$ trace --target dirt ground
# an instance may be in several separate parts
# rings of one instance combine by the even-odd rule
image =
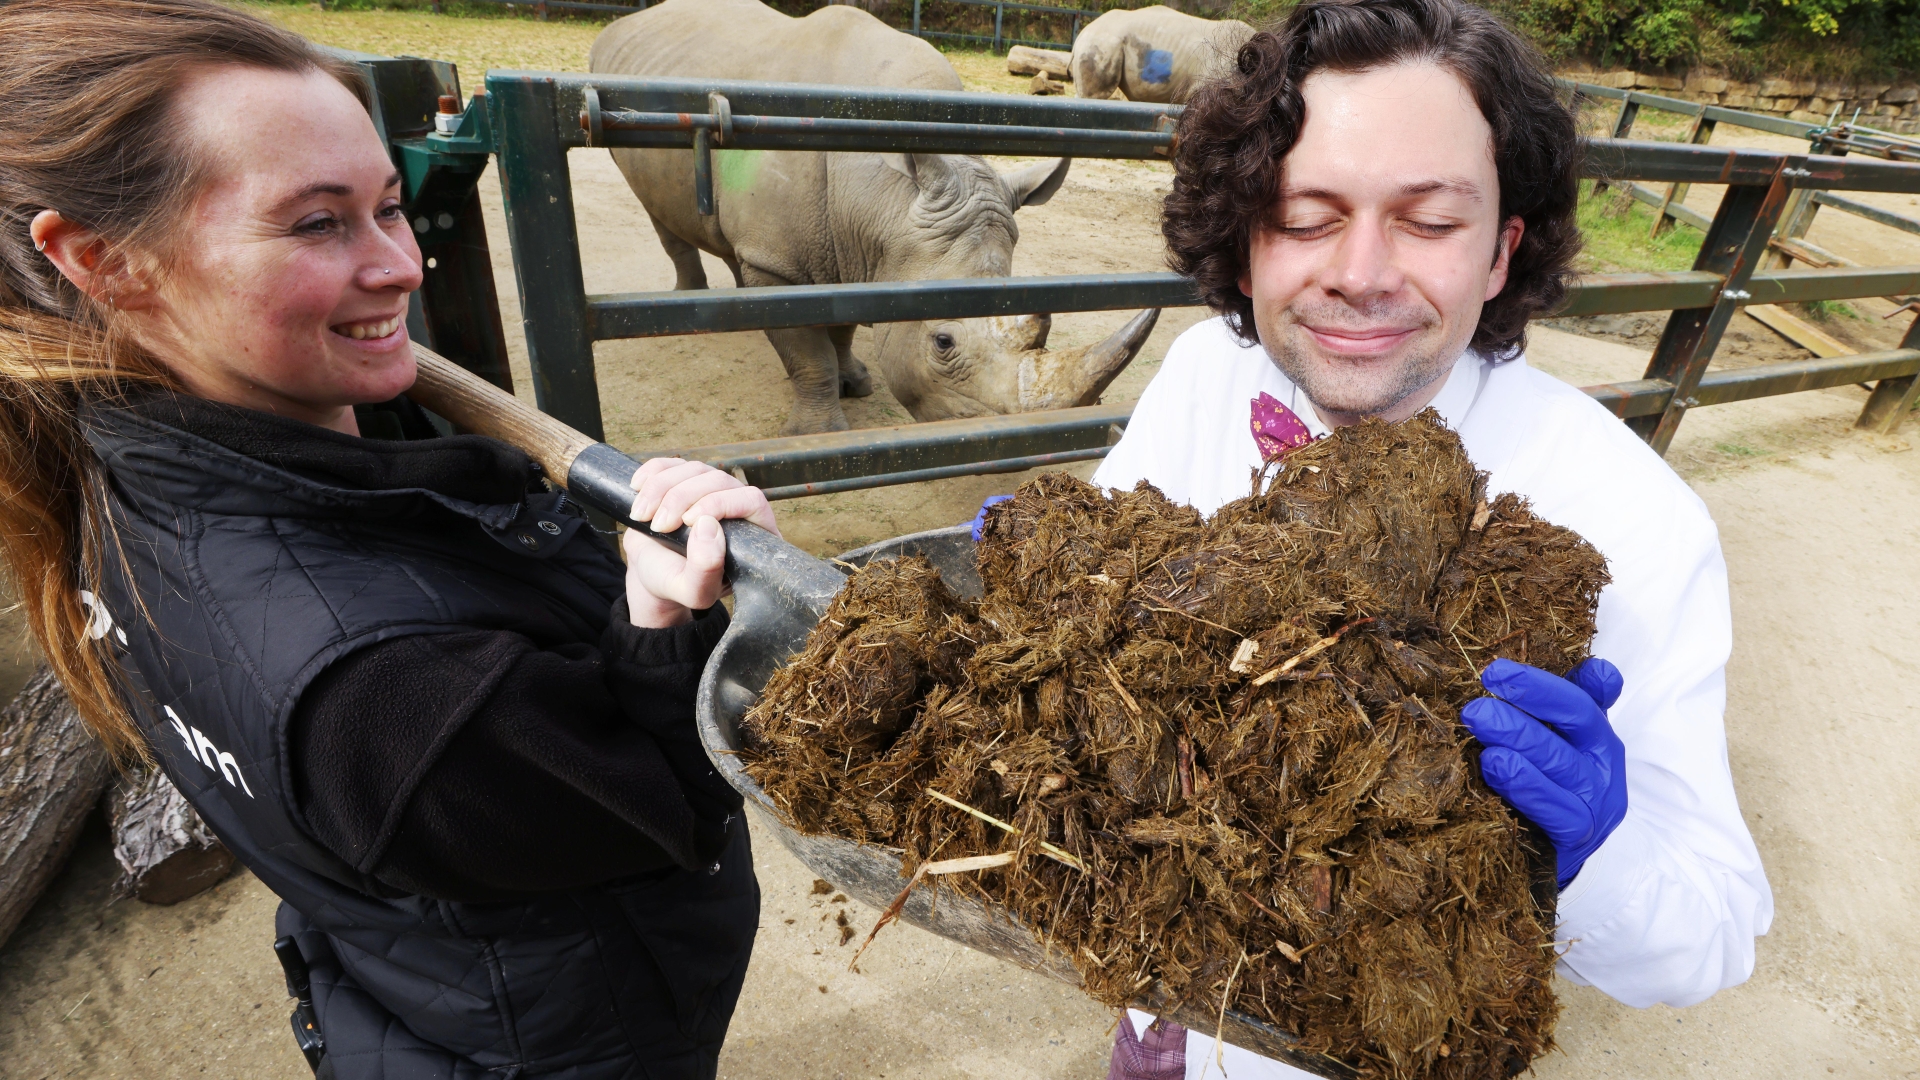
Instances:
[[[1669,459],[1711,506],[1727,549],[1736,629],[1727,721],[1732,769],[1775,890],[1779,910],[1752,981],[1691,1009],[1626,1009],[1594,991],[1562,984],[1561,1051],[1538,1063],[1542,1078],[1761,1076],[1920,1077],[1920,933],[1905,916],[1920,895],[1920,800],[1905,773],[1920,750],[1920,705],[1903,661],[1920,649],[1920,594],[1892,570],[1920,564],[1920,459],[1906,440],[1860,438],[1849,427],[1866,394],[1847,388],[1696,411],[1683,427]],[[186,1077],[288,1078],[307,1075],[288,1037],[285,997],[269,949],[274,898],[246,873],[171,909],[109,900],[112,860],[97,822],[63,875],[0,953],[0,1078],[7,1080]],[[1073,991],[905,926],[889,928],[852,975],[832,917],[844,904],[811,892],[812,874],[762,835],[756,858],[765,895],[761,934],[720,1072],[741,1080],[855,1076],[1090,1078],[1103,1075],[1113,1016]],[[779,363],[761,334],[602,343],[598,356],[609,440],[628,449],[697,445],[775,435],[788,409]],[[1153,216],[1167,173],[1158,165],[1077,160],[1066,185],[1049,205],[1022,211],[1016,274],[1159,269],[1162,251]],[[777,507],[784,530],[800,545],[821,553],[968,518],[981,497],[1023,479],[1001,475],[787,502]],[[604,153],[583,150],[571,159],[589,292],[666,288],[672,273],[632,196]],[[1531,361],[1577,385],[1639,376],[1647,349],[1537,328]],[[1920,241],[1826,211],[1814,228],[1814,241],[1871,263],[1920,262]],[[1175,335],[1200,313],[1169,310],[1139,361],[1108,393],[1108,401],[1135,398]],[[518,320],[495,184],[484,182],[506,326]],[[1127,316],[1118,312],[1060,316],[1056,343],[1093,341]],[[431,15],[373,25],[394,37],[393,51],[430,53]],[[847,408],[856,427],[898,423],[906,417],[883,389]],[[11,693],[28,652],[0,633],[0,692]],[[876,913],[846,903],[861,937]],[[516,379],[525,388],[524,352],[515,344]],[[1710,210],[1716,190],[1694,194]]]

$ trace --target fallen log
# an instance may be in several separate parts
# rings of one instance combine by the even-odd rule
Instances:
[[[108,755],[81,720],[56,676],[43,664],[11,703],[0,711],[0,944],[4,943],[66,861],[86,819],[108,785],[113,771]]]
[[[1044,73],[1055,81],[1068,82],[1072,79],[1070,68],[1071,53],[1014,45],[1008,53],[1008,72],[1014,75],[1034,75]]]
[[[146,768],[120,779],[107,798],[112,827],[114,855],[123,872],[115,888],[116,894],[160,905],[174,904],[205,891],[227,877],[236,861],[162,771]]]

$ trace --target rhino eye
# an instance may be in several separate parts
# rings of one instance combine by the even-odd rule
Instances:
[[[933,335],[933,341],[937,349],[944,352],[953,349],[955,345],[955,339],[950,333],[940,332]]]

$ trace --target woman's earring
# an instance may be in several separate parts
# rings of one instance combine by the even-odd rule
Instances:
[[[37,252],[44,252],[46,248],[46,241],[42,239],[40,240],[36,240],[34,245]]]

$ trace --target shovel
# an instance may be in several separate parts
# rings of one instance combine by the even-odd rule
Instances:
[[[819,559],[746,521],[723,521],[727,549],[725,572],[736,600],[732,621],[708,661],[698,690],[696,720],[702,743],[716,769],[761,815],[762,823],[796,858],[834,886],[876,910],[886,909],[906,881],[899,851],[833,837],[800,834],[783,823],[780,812],[739,763],[738,725],[773,672],[799,649],[847,578],[834,562],[857,567],[876,557],[926,556],[954,592],[972,599],[982,594],[969,527],[962,525],[899,537],[846,553],[835,562]],[[465,431],[494,437],[523,449],[576,501],[683,551],[687,530],[659,533],[631,517],[636,460],[544,414],[416,343],[418,378],[408,397]],[[899,918],[950,940],[1079,987],[1082,980],[1067,957],[1044,946],[1029,928],[979,900],[930,884],[910,893]],[[1194,1002],[1169,1004],[1150,991],[1136,1004],[1207,1034],[1218,1032],[1224,1041],[1329,1078],[1352,1075],[1336,1061],[1299,1050],[1289,1033],[1239,1012],[1217,1013]]]

